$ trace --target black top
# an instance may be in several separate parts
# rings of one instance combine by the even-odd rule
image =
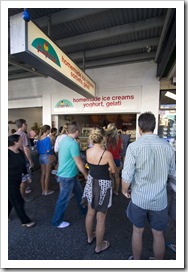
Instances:
[[[109,166],[108,164],[102,165],[96,165],[88,163],[90,172],[90,175],[95,179],[99,179],[110,180],[109,169],[108,171]]]
[[[105,153],[105,149],[104,152],[102,154],[98,163],[98,165],[93,164],[89,163],[88,162],[90,173],[90,175],[95,179],[99,179],[110,180],[109,167],[109,165],[108,164],[100,165],[100,162],[102,158],[104,153]]]
[[[22,173],[26,174],[27,173],[25,156],[23,151],[19,150],[19,153],[15,153],[9,149],[8,150],[8,183],[14,185],[12,184],[18,185],[21,183],[22,177]]]

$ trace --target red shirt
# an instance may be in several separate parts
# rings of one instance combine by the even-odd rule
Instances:
[[[120,156],[121,152],[122,140],[120,136],[118,139],[118,142],[116,146],[111,146],[107,149],[112,153],[114,159],[117,160],[115,159],[119,159],[122,157]]]

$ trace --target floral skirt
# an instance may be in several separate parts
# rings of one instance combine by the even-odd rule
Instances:
[[[108,208],[112,205],[112,180],[109,180],[95,179],[90,175],[88,175],[88,178],[85,186],[84,191],[82,198],[81,204],[84,208],[88,202],[92,209],[94,209],[101,212],[106,213]]]

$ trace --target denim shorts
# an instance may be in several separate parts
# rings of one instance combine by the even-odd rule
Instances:
[[[114,159],[114,160],[116,167],[120,167],[121,165],[121,160],[119,159]]]
[[[39,163],[42,164],[49,164],[49,159],[47,154],[40,154],[39,159]]]
[[[167,228],[168,224],[168,207],[160,211],[155,211],[143,209],[137,206],[130,201],[127,210],[127,216],[132,223],[132,224],[138,228],[142,228],[145,226],[146,220],[147,220],[153,230],[162,231]]]
[[[31,171],[29,167],[30,167],[29,163],[27,162],[26,161],[27,174],[26,175],[22,174],[22,182],[26,182],[27,180],[27,176],[28,174],[31,179],[32,179]]]

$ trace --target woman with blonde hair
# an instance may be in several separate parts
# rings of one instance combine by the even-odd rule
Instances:
[[[110,178],[110,173],[116,173],[116,167],[112,155],[109,151],[105,150],[103,145],[104,137],[101,130],[97,128],[92,131],[90,136],[89,136],[93,144],[86,152],[86,157],[89,168],[89,173],[82,200],[82,205],[88,204],[88,210],[85,221],[88,243],[91,244],[96,237],[96,243],[95,252],[99,253],[107,249],[110,245],[109,241],[103,240],[105,231],[105,222],[108,208],[112,205],[112,181]],[[93,231],[93,221],[96,213],[96,231]]]
[[[121,162],[121,158],[122,142],[122,138],[118,135],[118,131],[116,126],[115,123],[109,123],[105,131],[106,139],[107,150],[111,152],[112,155],[117,168],[114,179],[114,194],[117,195],[118,195],[119,188],[120,184],[120,180]]]
[[[46,196],[51,194],[55,192],[53,191],[52,191],[48,189],[49,185],[49,180],[52,164],[50,161],[50,160],[49,156],[53,154],[53,151],[51,142],[50,137],[47,136],[50,134],[50,126],[48,125],[44,125],[41,129],[40,131],[39,138],[37,142],[36,148],[39,154],[39,162],[41,166],[41,179],[42,195],[44,195]]]

